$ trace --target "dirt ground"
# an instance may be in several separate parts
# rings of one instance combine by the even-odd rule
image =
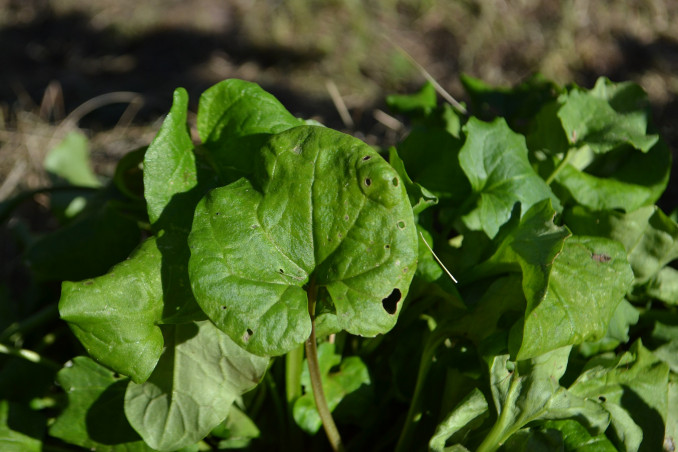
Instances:
[[[454,96],[464,100],[458,76],[464,72],[494,84],[514,85],[537,71],[562,84],[573,82],[590,87],[598,76],[636,81],[648,92],[659,129],[674,150],[678,147],[678,67],[678,1],[672,0],[515,0],[191,0],[111,0],[87,2],[76,0],[0,0],[0,201],[20,191],[46,184],[42,163],[45,153],[73,128],[83,129],[90,137],[96,172],[109,177],[116,160],[128,151],[151,140],[170,104],[174,87],[183,86],[188,90],[194,110],[201,91],[224,78],[237,77],[257,82],[278,97],[295,115],[317,119],[376,143],[398,138],[374,111],[384,109],[384,95],[414,90],[424,79],[400,49],[407,51]],[[330,93],[334,89],[350,114],[352,123],[342,119]],[[674,183],[667,194],[671,211],[678,196]]]

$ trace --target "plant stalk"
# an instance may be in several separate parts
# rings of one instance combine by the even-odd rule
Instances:
[[[289,440],[289,445],[292,450],[301,450],[302,439],[301,436],[301,430],[296,426],[293,414],[294,403],[302,396],[301,376],[303,368],[304,346],[301,345],[286,354],[285,359],[285,382]]]
[[[308,308],[312,327],[310,336],[305,344],[306,353],[310,379],[316,406],[328,439],[332,447],[335,452],[343,452],[344,449],[340,434],[333,419],[324,394],[318,359],[316,338],[315,331],[315,311],[317,291],[314,279],[311,279],[308,291]]]
[[[38,364],[43,365],[57,371],[61,369],[62,366],[58,363],[50,359],[46,358],[31,350],[17,348],[5,345],[0,343],[0,353],[19,357],[27,360],[34,363]]]
[[[551,185],[551,184],[562,170],[569,162],[570,159],[574,153],[572,149],[568,149],[565,155],[554,170],[545,181],[547,185]]]

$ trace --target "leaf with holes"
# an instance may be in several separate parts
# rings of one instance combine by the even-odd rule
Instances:
[[[308,338],[311,330],[307,292],[313,294],[340,328],[353,334],[372,336],[388,331],[394,326],[416,267],[418,244],[413,215],[404,185],[396,172],[371,148],[359,140],[332,130],[314,126],[302,126],[273,136],[262,150],[252,181],[243,179],[208,193],[197,207],[189,243],[191,250],[189,272],[196,299],[210,319],[240,345],[255,354],[276,355],[286,353]]]

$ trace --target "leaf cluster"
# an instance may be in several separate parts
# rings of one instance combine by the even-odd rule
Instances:
[[[391,149],[374,149],[358,139],[291,115],[274,97],[249,81],[227,80],[207,90],[200,98],[195,136],[188,127],[188,95],[180,88],[154,142],[122,159],[111,182],[103,186],[83,162],[82,139],[72,136],[52,153],[45,165],[56,175],[51,204],[64,226],[27,247],[26,257],[37,279],[63,281],[57,312],[80,344],[64,368],[23,347],[23,324],[3,326],[2,341],[8,353],[0,378],[23,373],[22,361],[48,368],[63,392],[43,407],[5,390],[0,393],[0,445],[15,450],[40,450],[42,446],[117,451],[174,450],[324,450],[329,447],[319,431],[325,421],[316,407],[311,373],[316,362],[328,404],[349,450],[515,451],[528,450],[646,451],[671,450],[677,431],[678,269],[678,223],[655,205],[668,184],[671,156],[667,146],[653,130],[646,95],[637,85],[600,79],[592,89],[561,87],[537,76],[514,88],[497,88],[464,76],[472,116],[440,103],[430,83],[413,95],[389,96],[388,107],[411,123],[408,135]],[[319,343],[317,359],[304,359],[303,347],[313,329]],[[65,150],[76,147],[78,164],[70,164]],[[18,202],[0,204],[0,215],[7,215]],[[37,391],[43,398],[49,381]]]

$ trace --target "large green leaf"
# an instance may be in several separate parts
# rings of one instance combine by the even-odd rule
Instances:
[[[103,367],[87,357],[80,356],[73,359],[72,365],[61,370],[56,379],[68,396],[68,406],[50,427],[50,435],[72,444],[93,450],[105,452],[143,452],[152,450],[131,427],[124,415],[123,406],[125,392],[129,379],[116,376],[113,372]]]
[[[63,282],[59,309],[61,316],[69,325],[76,336],[96,360],[138,382],[145,381],[153,370],[162,352],[163,340],[158,323],[162,319],[163,305],[163,296],[160,271],[161,255],[153,237],[145,242],[126,260],[117,265],[108,273],[100,277],[79,282]]]
[[[326,342],[319,345],[318,350],[318,358],[323,390],[330,412],[334,410],[344,398],[363,386],[367,386],[371,383],[367,367],[358,356],[352,356],[342,359],[341,355],[335,354],[335,348],[334,344]],[[307,362],[306,362],[300,379],[306,392],[294,402],[293,415],[296,423],[305,431],[312,434],[316,433],[322,426],[322,421],[317,410],[311,385]],[[339,366],[338,371],[331,371],[334,366]]]
[[[617,242],[600,238],[575,236],[566,241],[561,252],[550,267],[541,267],[521,261],[523,272],[523,285],[527,300],[527,307],[523,324],[512,330],[511,349],[518,359],[526,359],[563,345],[580,343],[602,338],[617,307],[630,287],[633,280],[633,275],[622,246]]]
[[[490,238],[495,236],[501,227],[510,217],[515,203],[520,203],[523,213],[540,200],[550,198],[556,209],[560,211],[560,204],[547,185],[535,172],[528,161],[527,150],[524,137],[512,131],[503,119],[498,119],[491,123],[487,123],[471,118],[465,127],[467,139],[459,153],[459,162],[471,185],[473,194],[478,200],[463,218],[466,226],[473,230],[484,230]]]
[[[593,435],[583,426],[578,422],[572,419],[562,420],[547,421],[540,427],[545,430],[552,429],[558,430],[561,433],[566,451],[570,452],[617,452],[617,450],[605,435]]]
[[[174,450],[194,444],[205,436],[225,419],[229,409],[238,396],[257,385],[266,371],[268,359],[252,355],[239,347],[209,321],[188,324],[164,326],[165,348],[158,364],[150,378],[143,384],[129,383],[125,396],[124,411],[131,425],[151,447],[160,450]]]
[[[251,174],[255,157],[270,135],[304,124],[302,120],[295,118],[274,96],[260,88],[257,84],[235,79],[230,79],[217,84],[204,92],[200,99],[197,126],[200,137],[218,173],[226,180],[234,180],[238,177]]]
[[[359,140],[332,130],[314,126],[302,126],[274,136],[264,148],[252,183],[244,179],[209,193],[197,207],[189,243],[191,250],[189,266],[192,287],[199,304],[209,317],[237,343],[253,353],[264,355],[284,354],[308,338],[311,326],[306,292],[318,293],[318,302],[332,311],[339,328],[354,334],[373,336],[390,330],[394,325],[416,268],[418,244],[412,211],[404,186],[397,174],[376,152]]]
[[[44,426],[45,422],[43,416],[39,413],[32,411],[24,404],[17,404],[4,400],[0,400],[0,449],[4,452],[39,452],[43,450],[42,441],[44,434]]]
[[[617,357],[602,355],[590,361],[578,379],[570,386],[569,391],[581,397],[600,400],[612,415],[612,425],[620,442],[624,443],[626,450],[636,450],[633,446],[640,442],[638,432],[641,432],[642,442],[638,451],[654,451],[661,450],[662,446],[668,410],[668,388],[669,366],[644,348],[638,340],[633,345],[630,350]]]

